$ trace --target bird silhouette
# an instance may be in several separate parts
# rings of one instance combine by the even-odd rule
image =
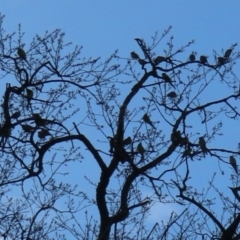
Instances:
[[[155,129],[157,128],[155,127],[150,119],[150,117],[145,113],[142,118],[144,121],[146,123],[150,125]]]
[[[236,160],[233,156],[230,156],[229,161],[231,165],[237,174],[238,174],[238,170]]]
[[[12,120],[13,119],[17,119],[21,116],[21,112],[19,111],[17,111],[15,112],[11,115]]]
[[[23,130],[27,133],[33,132],[35,128],[30,125],[26,124],[23,124],[21,125]]]
[[[131,55],[132,59],[138,60],[139,58],[138,54],[133,51],[132,53],[131,51]]]
[[[167,96],[172,99],[177,97],[177,96],[176,92],[172,91],[168,93]]]
[[[132,143],[132,141],[131,137],[127,137],[127,138],[123,140],[123,145],[128,145]]]
[[[204,64],[208,63],[207,58],[207,57],[203,55],[201,56],[200,57],[200,62]]]
[[[154,59],[154,63],[157,65],[162,62],[165,61],[166,58],[162,56],[158,56]]]
[[[141,158],[142,161],[144,157],[144,155],[145,150],[141,142],[137,145],[137,150],[139,154],[140,152]]]
[[[228,49],[225,51],[224,58],[228,59],[230,56],[232,52],[232,49]]]
[[[201,137],[199,137],[199,143],[198,143],[204,155],[204,158],[205,156],[208,152],[208,149],[207,149],[205,140],[203,136]]]
[[[30,105],[30,103],[33,97],[33,91],[30,89],[26,89],[26,95],[28,103],[28,108]]]
[[[195,54],[193,52],[191,55],[190,53],[189,60],[191,61],[195,61],[196,59]]]
[[[38,133],[38,137],[41,139],[45,138],[46,136],[50,136],[51,135],[47,129],[41,129]]]
[[[164,81],[170,84],[171,84],[171,86],[175,88],[172,82],[172,80],[166,73],[162,73],[162,77]]]
[[[223,57],[218,57],[218,65],[223,65],[225,63],[226,59]]]
[[[19,47],[17,51],[19,57],[24,60],[26,61],[26,55],[25,51],[21,48]]]

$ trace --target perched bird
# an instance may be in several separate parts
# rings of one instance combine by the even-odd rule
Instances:
[[[132,159],[129,154],[130,153],[126,152],[124,148],[123,148],[121,152],[120,159],[121,163],[125,163],[127,161],[128,162],[132,161]]]
[[[134,59],[138,60],[139,58],[138,54],[133,51],[132,53],[131,51],[131,55],[132,59]]]
[[[144,114],[142,118],[144,121],[146,123],[150,125],[154,128],[156,129],[156,127],[155,127],[150,119],[150,117],[146,114]]]
[[[195,54],[193,52],[191,55],[190,53],[189,60],[191,61],[195,61],[196,59]]]
[[[17,51],[18,55],[21,59],[26,60],[26,55],[25,51],[21,48],[19,47]]]
[[[11,134],[11,127],[10,127],[6,124],[5,124],[1,127],[0,131],[0,135],[5,137],[9,137]]]
[[[204,64],[208,63],[207,58],[207,57],[203,55],[201,56],[200,57],[200,62]]]
[[[28,133],[32,132],[32,130],[33,132],[35,128],[30,125],[24,124],[21,125],[23,130]]]
[[[31,99],[32,101],[33,95],[33,91],[29,89],[26,89],[26,95],[28,103],[28,107],[30,104]]]
[[[51,135],[47,129],[41,129],[38,133],[38,137],[41,139],[45,138],[46,136],[50,136]]]
[[[225,63],[226,59],[223,57],[218,57],[218,65],[223,65]]]
[[[168,93],[167,96],[172,99],[177,97],[177,96],[176,92],[172,91]]]
[[[36,120],[42,120],[41,116],[39,116],[41,115],[37,113],[33,113],[32,116],[33,119]]]
[[[123,145],[128,145],[132,143],[132,140],[130,136],[128,137],[127,138],[123,140]]]
[[[11,115],[12,120],[13,119],[17,119],[21,116],[21,112],[19,111],[17,111],[15,112]]]
[[[145,150],[144,147],[143,147],[141,142],[140,142],[137,147],[137,151],[141,154],[141,161],[143,159]]]
[[[192,160],[192,151],[191,147],[187,147],[189,148],[186,148],[184,152],[182,154],[183,159],[185,157],[190,157]]]
[[[32,117],[37,125],[40,126],[46,126],[49,122],[49,121],[45,119],[41,119],[43,118],[39,115],[41,114],[36,113],[33,113],[32,116]]]
[[[162,77],[164,81],[171,84],[171,86],[173,86],[175,88],[173,84],[172,85],[172,80],[166,73],[162,73]]]
[[[228,59],[230,56],[232,52],[232,49],[228,49],[225,51],[224,58]]]
[[[158,56],[154,59],[154,63],[157,65],[162,62],[165,61],[165,57],[161,56]]]
[[[181,135],[181,131],[177,130],[179,131],[176,131],[172,132],[171,137],[171,141],[176,145],[180,144],[180,143],[182,139]]]
[[[109,139],[110,148],[109,152],[112,153],[113,153],[116,145],[116,139],[117,138],[113,137],[108,136],[107,138]]]
[[[143,66],[148,63],[148,62],[143,59],[138,59],[139,64]]]
[[[208,152],[208,149],[207,149],[205,140],[203,136],[201,137],[199,137],[199,143],[198,143],[204,155],[205,158],[205,154],[209,153]]]
[[[231,165],[237,174],[238,174],[238,170],[236,160],[233,156],[230,156],[229,161]]]

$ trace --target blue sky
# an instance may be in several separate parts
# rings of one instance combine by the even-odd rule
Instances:
[[[219,52],[223,49],[229,48],[232,44],[238,42],[240,38],[240,30],[239,32],[240,20],[239,13],[240,5],[240,1],[224,1],[210,0],[192,1],[188,0],[170,1],[103,1],[43,0],[39,1],[27,0],[22,1],[12,0],[10,1],[2,0],[0,5],[1,7],[1,13],[6,15],[4,22],[4,27],[7,32],[17,31],[18,24],[22,23],[22,28],[25,33],[26,50],[30,41],[35,34],[43,35],[46,30],[50,32],[58,28],[66,33],[65,41],[71,41],[75,44],[83,46],[83,56],[88,57],[96,57],[101,56],[103,60],[117,49],[119,50],[119,55],[127,58],[132,50],[139,52],[139,47],[133,39],[137,37],[150,41],[156,30],[160,34],[171,25],[173,27],[170,34],[174,36],[175,48],[180,47],[193,39],[197,40],[190,49],[181,55],[187,59],[192,50],[199,53],[209,55],[209,59],[213,61],[211,56],[213,48]],[[234,137],[235,143],[237,140],[237,133],[230,127],[227,132]],[[200,169],[204,170],[206,164],[196,163],[196,173]],[[224,181],[229,177],[225,175],[225,177],[220,176],[219,181]],[[98,169],[90,169],[97,175]],[[219,165],[213,163],[212,170]],[[159,46],[159,55],[163,54]],[[75,173],[75,177],[79,176],[79,173]],[[155,215],[153,221],[158,220]],[[85,168],[83,172],[87,173]]]

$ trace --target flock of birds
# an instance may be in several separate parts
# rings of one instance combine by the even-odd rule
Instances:
[[[175,133],[172,133],[171,140],[176,144],[183,146],[183,145],[188,146],[184,152],[183,157],[191,156],[191,151],[192,151],[188,144],[189,144],[189,141],[187,137],[182,137],[180,131],[176,131]],[[227,49],[224,55],[219,57],[218,58],[218,66],[224,65],[228,60],[230,57],[232,53],[232,49]],[[200,137],[199,138],[198,145],[204,155],[205,156],[209,151],[206,145],[206,140],[205,142],[204,136]],[[140,58],[138,54],[133,51],[131,53],[131,58],[138,61],[140,65],[144,65],[150,62]],[[228,161],[238,175],[238,169],[236,160],[234,156],[230,156]],[[145,123],[148,124],[155,129],[157,129],[156,128],[148,115],[148,114],[145,113],[142,118]],[[161,77],[165,82],[170,84],[174,89],[175,87],[172,82],[172,80],[166,73],[162,73]],[[141,142],[137,145],[137,151],[141,156],[141,160],[142,158],[143,160],[145,151],[146,151]],[[116,137],[117,139],[116,135],[114,138],[110,137],[108,137],[110,140],[110,152],[113,153],[113,151],[116,145]],[[167,60],[167,58],[162,56],[157,56],[153,61],[153,63],[157,65],[162,62]],[[203,63],[201,64],[206,64],[208,63],[207,58],[206,56],[202,55],[201,55],[198,62]],[[123,140],[123,146],[127,145],[131,145],[132,141],[131,137],[127,137],[127,138]],[[173,99],[177,97],[176,91],[172,91],[167,94],[168,97]],[[193,52],[189,57],[189,60],[192,62],[196,61],[196,56]]]
[[[171,139],[174,143],[182,145],[186,145],[190,142],[187,137],[181,137],[181,133],[182,132],[178,131],[172,134]],[[33,113],[32,117],[36,124],[36,126],[41,126],[45,127],[49,122],[48,120],[42,119],[39,114]],[[227,49],[223,57],[218,57],[218,65],[222,65],[225,64],[231,55],[233,49]],[[206,142],[203,136],[199,138],[198,144],[205,157],[205,155],[209,151],[206,146]],[[146,60],[140,58],[137,53],[131,51],[131,59],[138,60],[139,64],[144,65],[148,63]],[[37,128],[27,124],[21,124],[23,130],[27,133],[32,133]],[[229,157],[229,162],[237,174],[238,173],[238,169],[236,160],[233,155]],[[156,129],[156,128],[147,113],[145,113],[142,118],[145,123]],[[38,137],[41,139],[47,136],[51,135],[46,128],[42,128],[38,133]],[[23,59],[23,60],[27,61],[27,57],[25,51],[19,47],[17,51],[19,58]],[[146,151],[141,142],[137,146],[137,151],[141,156],[143,160],[145,151]],[[33,91],[30,89],[26,89],[26,96],[28,103],[28,107],[33,97]],[[167,83],[171,84],[172,87],[175,88],[170,77],[166,73],[162,73],[162,79]],[[116,135],[114,138],[108,137],[110,140],[110,152],[113,152],[116,146]],[[162,56],[158,56],[152,61],[157,65],[162,62],[167,60]],[[21,115],[21,111],[17,111],[11,115],[11,119],[18,119]],[[127,138],[123,140],[123,146],[130,145],[132,141],[131,137],[127,137]],[[207,56],[201,55],[199,61],[205,65],[207,62]],[[167,94],[168,97],[173,98],[177,97],[177,94],[173,91]],[[187,156],[191,154],[191,149],[188,147],[182,156]],[[192,62],[196,61],[196,57],[194,53],[189,56],[189,60]]]

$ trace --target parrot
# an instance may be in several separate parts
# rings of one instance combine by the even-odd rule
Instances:
[[[11,118],[16,119],[17,119],[21,116],[21,112],[19,111],[14,112],[11,116]]]
[[[208,63],[207,58],[207,57],[203,55],[201,56],[200,57],[200,62],[204,64],[207,63]]]
[[[26,89],[27,94],[26,95],[28,103],[28,107],[30,104],[30,102],[33,97],[33,91],[29,89]]]
[[[154,60],[154,63],[157,65],[165,60],[165,57],[161,56],[157,56]]]
[[[23,130],[28,133],[32,132],[35,128],[30,125],[24,124],[26,125],[21,125]]]
[[[171,79],[166,73],[162,73],[162,77],[164,81],[171,84],[173,88],[174,87],[175,88],[173,84],[172,85],[172,80]]]
[[[238,174],[238,170],[236,160],[233,156],[230,156],[229,161],[231,165],[237,174]]]
[[[141,154],[141,159],[143,159],[145,150],[144,147],[143,147],[141,142],[140,142],[137,147],[137,151]]]
[[[123,145],[128,145],[132,143],[132,141],[131,137],[127,137],[127,138],[123,140]]]
[[[19,47],[17,51],[18,55],[21,59],[26,60],[26,55],[25,51],[21,48]]]
[[[38,132],[38,137],[41,139],[45,138],[47,136],[51,135],[47,129],[40,129],[42,130]]]
[[[138,60],[139,58],[138,54],[133,51],[132,53],[131,51],[131,55],[132,59],[134,59]]]
[[[208,150],[206,146],[206,143],[203,136],[201,137],[199,137],[199,143],[198,143],[204,155],[205,158],[205,154],[209,151]]]
[[[155,127],[147,114],[144,114],[142,118],[144,121],[146,123],[150,125],[155,129],[157,128]]]
[[[232,52],[232,49],[228,49],[225,51],[224,58],[228,59],[230,56]]]
[[[167,95],[168,97],[172,99],[177,97],[177,96],[176,92],[172,91],[173,92],[169,92]]]
[[[218,57],[218,65],[223,65],[225,63],[226,59],[223,57]]]
[[[190,53],[189,60],[193,62],[194,61],[196,60],[195,54],[193,52],[191,55]]]

